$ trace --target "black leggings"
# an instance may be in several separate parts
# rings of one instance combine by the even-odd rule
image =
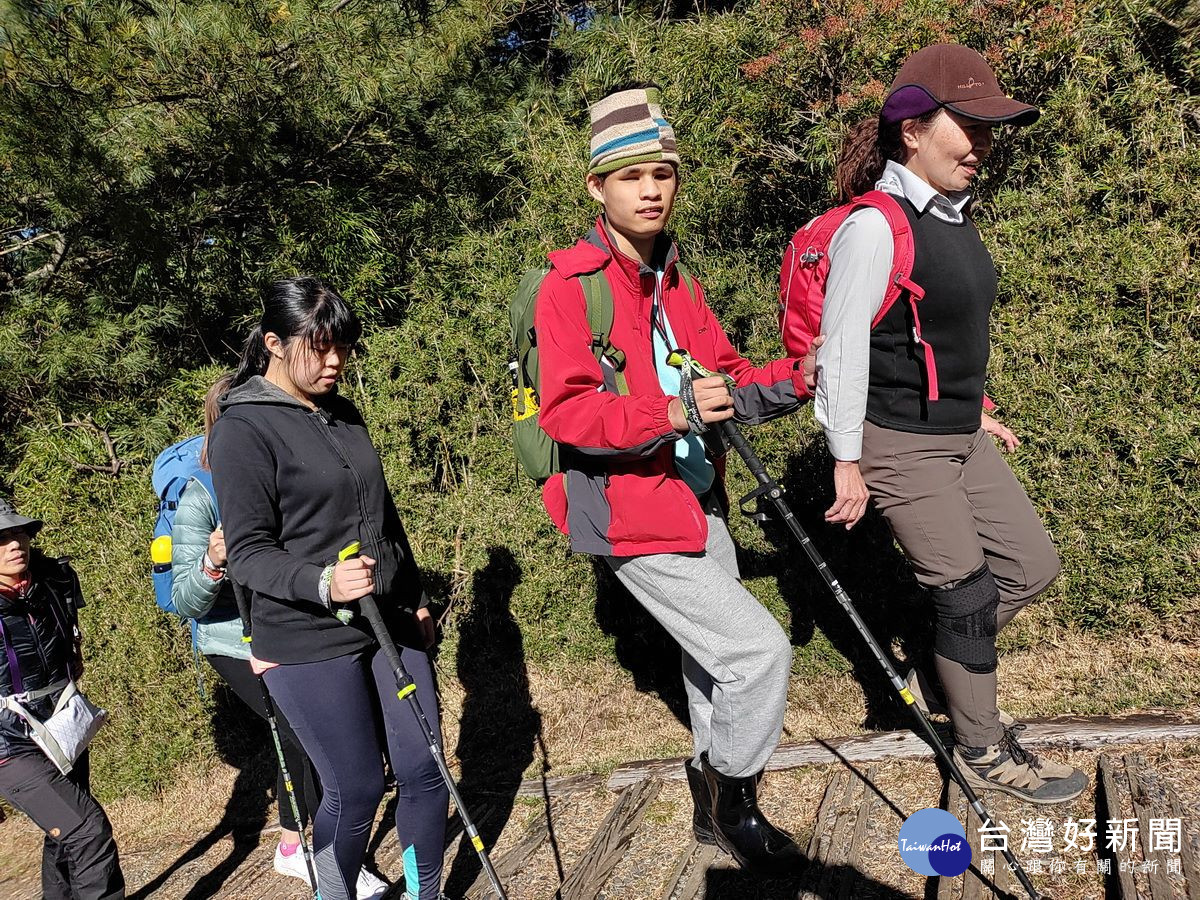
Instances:
[[[276,718],[285,761],[291,778],[301,821],[297,823],[287,796],[282,770],[277,774],[277,798],[279,809],[279,823],[282,829],[299,832],[310,819],[310,809],[315,808],[321,798],[321,788],[299,741],[281,710],[276,709]],[[216,655],[205,655],[208,661],[239,699],[261,718],[266,719],[266,710],[257,676],[253,674],[248,660]]]
[[[383,752],[387,754],[398,783],[396,827],[403,853],[405,888],[411,900],[431,900],[439,895],[449,794],[429,749],[428,737],[419,725],[408,700],[398,699],[394,678],[383,653],[376,646],[353,654],[309,663],[281,665],[264,673],[273,699],[287,715],[319,775],[325,794],[314,816],[313,837],[317,874],[323,900],[354,900],[356,879],[364,858],[374,817],[384,791]],[[440,743],[437,700],[429,658],[424,651],[401,647],[403,663],[415,681],[418,698]]]

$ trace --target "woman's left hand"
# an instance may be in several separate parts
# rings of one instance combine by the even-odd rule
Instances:
[[[1001,423],[984,412],[981,417],[981,426],[983,430],[1001,442],[1006,452],[1012,452],[1020,445],[1020,441],[1011,430]]]
[[[430,611],[427,607],[422,607],[416,611],[415,615],[420,635],[426,649],[431,648],[435,641],[435,622]]]

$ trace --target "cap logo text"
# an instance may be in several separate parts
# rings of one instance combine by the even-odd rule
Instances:
[[[957,85],[959,89],[968,89],[985,86],[984,82],[976,80],[972,74],[966,83]]]

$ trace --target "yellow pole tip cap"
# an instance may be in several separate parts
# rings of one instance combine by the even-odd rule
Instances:
[[[358,554],[361,549],[361,543],[358,541],[354,541],[341,550],[338,555],[339,561],[344,561]]]

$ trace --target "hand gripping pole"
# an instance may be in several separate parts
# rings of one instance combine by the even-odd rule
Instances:
[[[415,683],[403,664],[399,651],[389,633],[372,593],[358,599],[360,610],[368,621],[393,673],[397,688],[397,696],[402,700],[407,700],[428,742],[430,751],[454,803],[467,835],[481,862],[498,900],[508,900],[507,895],[492,864],[482,839],[468,813],[447,764],[438,739],[427,718],[419,701]],[[349,558],[359,551],[357,541],[339,553],[339,559]]]

